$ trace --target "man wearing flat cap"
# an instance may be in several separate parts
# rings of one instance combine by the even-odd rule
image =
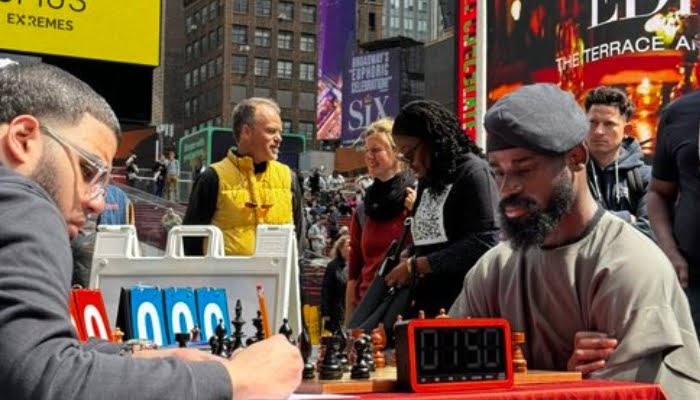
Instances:
[[[488,157],[500,192],[499,221],[506,240],[485,254],[465,277],[464,288],[450,310],[452,317],[501,317],[509,320],[512,330],[525,332],[527,342],[523,349],[530,369],[576,370],[591,378],[653,382],[659,382],[671,399],[700,398],[700,352],[687,301],[669,261],[655,244],[629,224],[600,208],[589,192],[585,166],[589,156],[585,141],[589,125],[585,114],[571,95],[550,84],[537,84],[523,87],[498,101],[485,115]]]

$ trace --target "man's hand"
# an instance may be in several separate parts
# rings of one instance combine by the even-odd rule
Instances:
[[[399,264],[390,272],[386,275],[385,280],[386,285],[390,287],[399,287],[407,285],[411,279],[411,273],[409,273],[407,264],[409,259],[402,258]]]
[[[231,379],[233,387],[233,395],[236,400],[261,399],[285,399],[296,390],[301,382],[303,363],[299,350],[290,344],[284,336],[278,334],[260,342],[256,343],[245,349],[234,353],[231,359],[223,361]]]
[[[407,188],[406,189],[406,195],[404,203],[405,208],[410,211],[411,209],[412,211],[416,198],[416,192],[414,188],[409,187]]]
[[[670,255],[669,258],[677,274],[680,283],[683,288],[688,288],[688,264],[684,257],[677,251],[676,251],[674,255]]]
[[[584,376],[605,367],[608,358],[614,351],[618,343],[616,339],[610,338],[607,334],[599,332],[594,332],[580,331],[575,334],[574,339],[574,351],[568,362],[567,367],[568,371],[580,371]]]

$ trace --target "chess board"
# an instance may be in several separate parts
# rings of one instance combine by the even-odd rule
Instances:
[[[386,367],[373,372],[369,380],[354,380],[350,378],[350,373],[345,373],[342,379],[338,380],[319,380],[318,377],[312,380],[304,380],[295,393],[314,394],[352,394],[386,392],[397,392],[396,371],[395,367]],[[515,385],[581,381],[582,377],[580,372],[576,372],[531,370],[525,373],[515,373]]]

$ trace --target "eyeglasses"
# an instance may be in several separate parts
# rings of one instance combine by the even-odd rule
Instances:
[[[64,147],[73,150],[80,158],[80,163],[81,173],[84,181],[88,183],[86,194],[92,200],[104,195],[110,179],[110,172],[108,168],[104,166],[97,156],[91,154],[62,138],[46,125],[41,125],[42,131]]]
[[[414,162],[413,161],[416,152],[423,142],[419,140],[416,144],[407,151],[406,152],[402,152],[397,155],[397,159],[400,161],[410,165]]]

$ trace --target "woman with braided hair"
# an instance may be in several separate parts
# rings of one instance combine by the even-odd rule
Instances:
[[[456,117],[437,102],[420,100],[406,104],[395,120],[392,133],[400,153],[399,158],[407,164],[419,180],[417,198],[414,206],[412,231],[413,245],[409,250],[406,258],[385,277],[388,286],[404,286],[410,284],[414,274],[417,278],[416,285],[412,292],[413,301],[408,317],[413,317],[422,309],[429,318],[437,315],[440,308],[449,309],[461,290],[465,274],[480,257],[497,242],[496,207],[498,199],[497,189],[492,174],[480,148],[462,130]]]

